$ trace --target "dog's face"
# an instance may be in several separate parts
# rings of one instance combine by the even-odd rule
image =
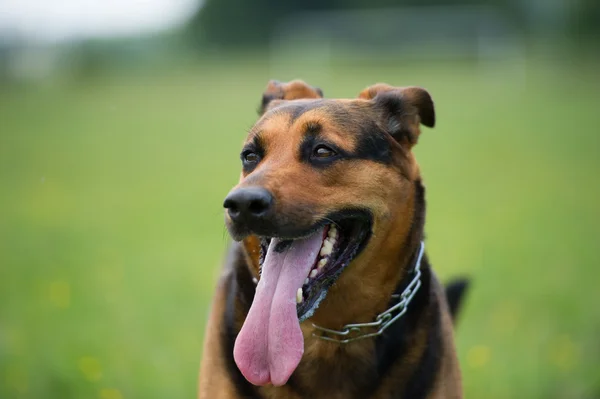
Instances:
[[[310,317],[319,324],[324,319],[331,328],[340,327],[345,319],[370,317],[388,286],[398,278],[397,260],[412,224],[415,198],[415,181],[420,174],[411,150],[420,135],[419,124],[434,125],[433,103],[427,92],[419,88],[395,88],[381,84],[370,87],[353,100],[323,100],[321,92],[299,81],[286,84],[270,83],[263,98],[262,116],[250,131],[241,153],[242,171],[240,182],[225,198],[227,227],[235,240],[244,240],[247,257],[256,277],[260,276],[253,301],[234,345],[234,358],[242,374],[253,384],[284,385],[298,365],[304,352],[304,334],[299,323]],[[362,298],[354,295],[361,290]]]
[[[351,266],[351,272],[361,277],[371,274],[367,267],[360,267],[370,262],[383,251],[397,250],[409,228],[415,179],[419,177],[418,166],[411,151],[420,133],[420,123],[430,126],[434,125],[433,103],[428,93],[420,88],[396,88],[381,84],[365,89],[356,100],[321,99],[321,91],[296,80],[288,85],[271,82],[263,99],[263,115],[250,131],[241,152],[242,172],[239,184],[231,190],[225,201],[227,227],[234,240],[244,240],[257,274],[274,244],[273,253],[282,253],[296,240],[320,235],[319,253],[311,260],[298,302],[298,315],[301,320],[311,316],[333,283]]]

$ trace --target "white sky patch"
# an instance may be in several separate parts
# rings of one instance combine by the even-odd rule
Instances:
[[[191,17],[203,0],[0,0],[0,39],[22,39],[39,42],[60,42],[88,38],[108,38],[140,35],[169,29],[181,24]]]

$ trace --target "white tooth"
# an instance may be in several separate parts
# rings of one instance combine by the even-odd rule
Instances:
[[[326,259],[321,259],[318,263],[317,267],[319,268],[317,269],[321,269],[322,268],[327,264],[328,260]]]
[[[258,279],[255,277],[253,277],[252,280],[254,284],[257,284],[258,283]]]
[[[297,291],[296,296],[296,300],[297,304],[298,304],[302,303],[303,299],[303,292],[302,288],[299,288]]]
[[[331,238],[333,238],[337,237],[337,228],[336,230],[335,226],[332,226],[328,232],[328,236]]]
[[[311,270],[310,274],[310,278],[315,278],[318,273],[318,270],[316,269],[312,269],[314,270]]]
[[[324,243],[323,246],[320,251],[320,255],[322,256],[326,256],[332,253],[332,248],[329,244],[329,246]]]
[[[306,278],[304,282],[305,285],[309,284],[309,278]]]

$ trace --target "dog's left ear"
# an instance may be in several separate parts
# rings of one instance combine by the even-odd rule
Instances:
[[[270,80],[263,94],[261,105],[259,111],[259,115],[261,115],[273,106],[277,106],[282,100],[313,99],[323,98],[323,93],[320,88],[311,86],[301,80],[295,80],[288,82],[282,82],[275,80]]]
[[[435,123],[435,113],[433,100],[430,95],[425,89],[418,87],[394,87],[383,83],[379,83],[363,90],[359,95],[360,98],[372,101],[377,111],[386,119],[385,124],[390,134],[400,143],[406,142],[411,147],[416,144],[420,133],[420,124],[430,127],[434,127]]]

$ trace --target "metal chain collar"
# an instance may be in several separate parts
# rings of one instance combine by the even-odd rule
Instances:
[[[401,294],[393,294],[392,298],[400,300],[385,311],[379,314],[373,322],[349,324],[343,326],[341,330],[334,330],[322,327],[312,324],[315,329],[321,332],[320,335],[313,332],[313,337],[332,342],[336,342],[340,344],[344,344],[355,341],[381,335],[386,329],[406,313],[408,306],[421,286],[421,273],[420,269],[422,257],[424,252],[424,241],[421,242],[414,269],[414,277]],[[350,336],[353,332],[357,335]]]

